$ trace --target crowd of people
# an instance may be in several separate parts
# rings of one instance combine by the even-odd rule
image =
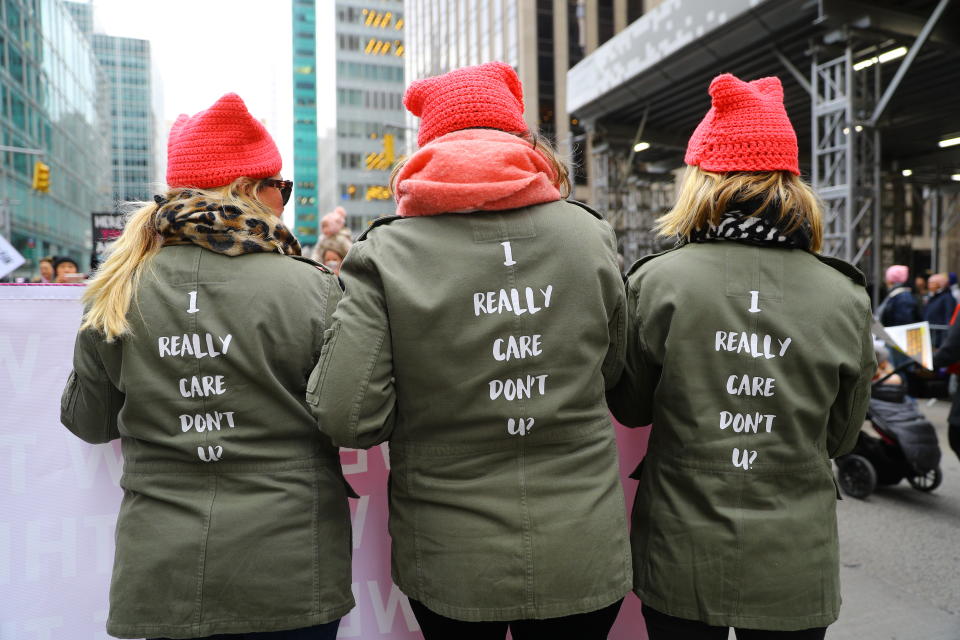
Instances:
[[[960,286],[955,272],[945,273],[934,273],[926,277],[916,276],[911,287],[908,267],[904,265],[891,265],[885,273],[886,296],[877,309],[876,316],[883,326],[895,326],[924,321],[929,322],[932,328],[931,336],[934,348],[940,346],[946,337],[946,327],[952,323],[960,296]]]
[[[53,283],[64,284],[81,282],[86,279],[86,274],[80,272],[77,262],[71,258],[63,256],[45,256],[38,261],[38,273],[30,282],[37,284],[49,284]]]
[[[389,501],[393,580],[409,600],[426,640],[457,638],[606,638],[629,591],[640,597],[650,640],[727,638],[822,639],[840,610],[836,492],[830,459],[852,451],[863,423],[876,361],[864,275],[850,264],[820,254],[824,214],[810,186],[800,176],[798,147],[777,77],[745,81],[724,73],[709,83],[711,106],[689,141],[677,202],[656,224],[659,235],[677,240],[674,249],[641,259],[622,277],[615,232],[597,211],[569,199],[570,177],[556,150],[523,120],[523,87],[509,64],[487,63],[412,83],[403,104],[419,120],[418,149],[390,177],[398,215],[376,221],[351,244],[342,209],[327,215],[311,261],[279,217],[291,193],[275,143],[239,97],[229,93],[204,112],[178,117],[168,137],[167,190],[136,211],[84,293],[85,311],[61,408],[61,422],[89,443],[123,439],[124,475],[107,630],[116,637],[333,640],[341,617],[352,609],[350,511],[337,448],[390,445]],[[653,426],[646,455],[631,476],[640,483],[628,525],[611,414],[627,427]],[[893,290],[885,308],[901,308]]]

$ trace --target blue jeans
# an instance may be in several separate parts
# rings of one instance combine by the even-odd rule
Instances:
[[[339,626],[340,618],[331,622],[316,626],[290,630],[267,632],[254,632],[234,634],[220,634],[192,639],[196,640],[335,640]],[[150,640],[170,640],[166,638],[151,638]]]

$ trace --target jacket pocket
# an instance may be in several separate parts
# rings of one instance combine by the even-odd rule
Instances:
[[[308,378],[307,387],[307,403],[312,407],[316,408],[319,404],[319,390],[325,377],[326,372],[328,368],[328,361],[326,357],[333,347],[339,334],[339,330],[331,328],[325,332],[325,338],[323,346],[321,350],[319,360]]]

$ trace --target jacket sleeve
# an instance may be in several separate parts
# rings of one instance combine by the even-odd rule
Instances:
[[[345,292],[333,316],[332,326],[327,332],[319,361],[308,382],[307,399],[318,421],[318,426],[336,445],[351,448],[368,448],[388,440],[392,432],[396,413],[396,395],[393,376],[392,345],[382,283],[375,266],[366,254],[368,239],[353,246],[347,259],[343,262],[341,274],[344,282]]]
[[[643,338],[643,325],[637,293],[633,287],[628,284],[626,306],[626,334],[625,359],[622,376],[611,390],[608,386],[607,397],[608,405],[615,418],[625,426],[636,427],[649,425],[652,421],[653,394],[660,377],[660,369],[651,362]]]
[[[61,397],[61,422],[75,435],[90,443],[104,443],[120,437],[117,424],[118,415],[126,397],[110,380],[98,349],[103,340],[99,333],[89,330],[83,330],[78,333],[75,344],[73,368]]]
[[[862,324],[858,357],[840,367],[840,389],[830,410],[827,435],[827,449],[830,459],[849,453],[854,447],[863,424],[870,397],[871,382],[877,366],[871,330],[870,313],[867,308]]]
[[[950,327],[945,341],[935,353],[933,357],[933,365],[935,369],[948,366],[960,360],[960,320]]]

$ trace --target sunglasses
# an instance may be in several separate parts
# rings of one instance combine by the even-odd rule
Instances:
[[[283,204],[286,205],[292,193],[293,181],[287,180],[267,179],[262,181],[262,186],[278,188],[280,190]]]

